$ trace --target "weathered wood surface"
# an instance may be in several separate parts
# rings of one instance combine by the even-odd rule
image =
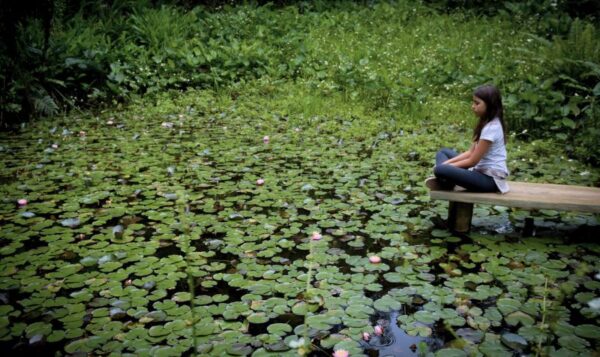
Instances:
[[[496,193],[478,193],[455,189],[455,191],[431,189],[430,194],[432,199],[458,202],[473,203],[496,205],[521,208],[526,209],[546,209],[600,213],[600,188],[580,186],[552,184],[545,184],[521,182],[508,182],[511,191],[503,195]]]

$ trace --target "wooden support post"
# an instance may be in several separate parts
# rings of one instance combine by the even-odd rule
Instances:
[[[522,232],[522,236],[525,237],[530,237],[533,235],[534,229],[534,219],[531,217],[526,217],[524,223],[524,227]]]
[[[457,202],[450,201],[449,203],[448,224],[450,229],[457,232],[461,233],[465,233],[469,231],[471,224],[473,209],[473,203],[469,203]]]

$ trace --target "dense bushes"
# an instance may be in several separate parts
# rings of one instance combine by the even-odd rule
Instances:
[[[38,20],[29,21],[20,28],[17,42],[21,47],[18,63],[14,63],[4,52],[0,57],[3,67],[13,69],[6,72],[1,105],[3,124],[20,119],[29,114],[44,115],[56,114],[64,105],[88,106],[113,100],[125,100],[131,95],[142,95],[168,89],[219,87],[236,81],[253,79],[267,74],[283,77],[294,77],[299,64],[297,60],[301,39],[308,23],[296,21],[298,9],[288,8],[276,13],[268,8],[241,7],[218,13],[210,13],[199,7],[185,12],[180,8],[163,6],[161,7],[117,8],[103,16],[88,18],[79,13],[52,33],[47,52],[44,51],[43,29]],[[296,59],[288,62],[290,56]]]
[[[565,144],[571,153],[597,163],[600,152],[595,143],[600,140],[598,106],[600,74],[598,31],[592,22],[572,19],[584,6],[593,7],[593,3],[582,2],[580,7],[564,8],[569,1],[563,0],[544,8],[537,2],[504,2],[502,7],[487,8],[482,1],[430,1],[428,7],[414,2],[278,2],[281,6],[226,6],[218,8],[194,7],[187,1],[183,7],[134,2],[97,3],[81,1],[75,8],[70,1],[57,2],[52,30],[47,38],[47,22],[34,18],[24,18],[17,28],[18,57],[11,56],[7,46],[3,46],[0,62],[4,70],[0,105],[2,126],[22,121],[29,115],[53,115],[73,107],[104,105],[167,90],[184,90],[188,88],[210,88],[218,90],[236,83],[262,78],[297,82],[325,95],[341,92],[349,103],[360,101],[374,112],[384,112],[392,116],[398,111],[421,113],[421,108],[434,98],[466,98],[475,86],[487,82],[497,83],[504,90],[511,129],[538,137],[549,136]]]

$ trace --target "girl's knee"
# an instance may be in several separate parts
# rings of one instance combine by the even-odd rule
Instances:
[[[438,150],[436,154],[447,154],[450,149],[446,148],[440,148],[442,149]]]
[[[434,168],[434,175],[437,177],[444,176],[447,174],[448,170],[447,170],[450,165],[446,164],[442,164],[440,165],[436,165]]]

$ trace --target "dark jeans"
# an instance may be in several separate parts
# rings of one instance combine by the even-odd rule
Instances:
[[[455,151],[447,148],[444,148],[436,153],[436,165],[434,168],[434,174],[443,189],[453,189],[456,184],[470,191],[481,192],[494,192],[498,191],[497,187],[492,177],[476,171],[471,171],[463,168],[459,168],[448,164],[441,164],[445,161],[458,155]]]

